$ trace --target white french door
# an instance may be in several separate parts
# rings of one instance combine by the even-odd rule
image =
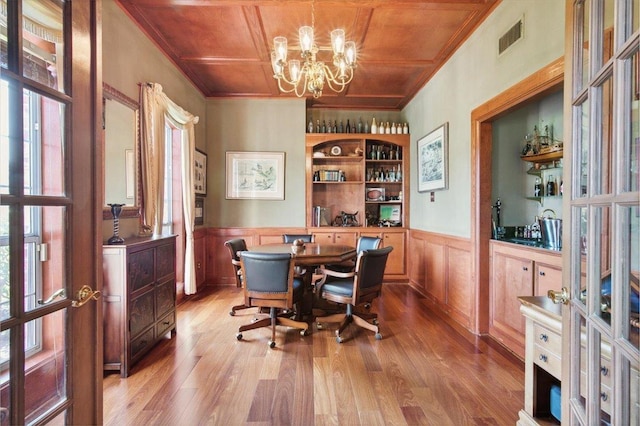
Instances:
[[[570,62],[565,93],[569,100],[565,117],[572,125],[564,127],[570,131],[571,166],[566,170],[565,184],[570,176],[571,190],[564,206],[571,213],[564,246],[569,248],[569,258],[565,258],[565,282],[569,283],[569,300],[563,311],[564,340],[562,393],[563,399],[562,424],[579,425],[632,425],[640,422],[639,388],[639,359],[638,280],[640,273],[640,64],[639,46],[640,40],[639,22],[640,10],[639,0],[567,0],[568,49],[565,56]]]

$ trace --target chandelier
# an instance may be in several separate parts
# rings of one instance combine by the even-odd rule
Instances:
[[[322,94],[325,81],[330,89],[338,93],[342,92],[352,80],[354,70],[356,66],[356,47],[354,41],[345,41],[345,31],[341,29],[336,29],[331,32],[331,48],[318,48],[314,41],[314,27],[315,23],[314,6],[312,1],[312,26],[302,26],[299,30],[300,57],[302,61],[294,58],[287,61],[287,37],[279,36],[274,38],[274,49],[271,53],[271,63],[280,91],[284,93],[295,92],[296,96],[303,97],[307,91],[312,94],[314,98],[319,98]],[[325,62],[317,60],[318,52],[331,50],[333,53],[333,68],[329,67]],[[287,76],[284,69],[288,69],[288,76]]]

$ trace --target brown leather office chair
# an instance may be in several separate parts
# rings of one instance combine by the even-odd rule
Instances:
[[[242,252],[247,251],[247,246],[245,240],[240,238],[238,239],[232,239],[225,242],[224,244],[227,248],[230,254],[232,264],[234,269],[235,274],[236,286],[239,288],[243,287],[243,279],[242,275],[241,268],[240,258],[238,253]],[[251,307],[244,304],[240,304],[232,307],[228,315],[234,316],[236,311],[249,308]]]
[[[357,254],[365,250],[371,250],[378,249],[382,242],[381,238],[377,237],[366,236],[362,236],[357,239],[356,252]],[[329,264],[324,266],[324,268],[333,270],[333,271],[346,273],[347,272],[351,272],[355,270],[355,259],[351,259],[337,264]]]
[[[317,327],[321,329],[323,323],[340,323],[339,329],[335,331],[337,343],[342,343],[343,339],[341,334],[351,322],[358,326],[373,331],[377,340],[382,339],[377,320],[377,314],[373,313],[355,312],[356,307],[372,302],[376,297],[380,296],[387,259],[393,247],[389,246],[380,249],[370,250],[364,250],[359,253],[356,262],[355,271],[347,273],[342,273],[326,269],[319,270],[325,276],[316,286],[316,290],[322,299],[346,305],[346,312],[316,318]]]
[[[263,253],[246,251],[240,253],[242,271],[244,282],[245,305],[252,307],[269,308],[270,314],[268,318],[261,319],[240,327],[236,336],[239,341],[243,338],[242,332],[258,328],[271,326],[272,330],[271,338],[268,343],[271,348],[275,347],[275,339],[276,325],[283,325],[300,329],[303,336],[307,334],[308,323],[291,319],[291,311],[296,303],[300,302],[303,291],[303,284],[301,279],[294,277],[294,264],[291,253]]]

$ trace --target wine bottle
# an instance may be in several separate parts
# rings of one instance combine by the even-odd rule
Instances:
[[[550,175],[547,182],[547,189],[546,194],[547,196],[551,196],[555,195],[555,179],[553,175]]]
[[[357,125],[357,133],[363,133],[363,124],[362,119],[360,116]]]
[[[351,120],[347,119],[346,128],[346,133],[351,133],[351,128],[350,121]]]
[[[338,133],[345,133],[344,124],[343,125],[343,120],[340,120],[340,124],[339,125],[337,134]]]
[[[542,192],[542,187],[541,180],[539,177],[535,179],[534,190],[534,197],[540,197],[543,195]]]

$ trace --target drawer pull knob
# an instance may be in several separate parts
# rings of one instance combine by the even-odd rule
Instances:
[[[601,368],[601,374],[604,376],[608,376],[609,371],[607,367],[603,366]]]
[[[522,267],[523,271],[528,271],[528,267],[524,266]]]
[[[539,358],[541,361],[546,363],[547,361],[547,356],[543,354],[542,353],[539,357]]]
[[[602,401],[607,401],[608,397],[607,393],[603,392],[602,391],[601,396]]]
[[[540,340],[544,341],[542,342],[547,342],[548,340],[548,336],[544,333],[540,335]]]
[[[541,276],[545,276],[545,272],[543,271],[539,271],[539,275]]]
[[[165,321],[164,320],[163,325],[168,325],[171,323],[169,321]]]

